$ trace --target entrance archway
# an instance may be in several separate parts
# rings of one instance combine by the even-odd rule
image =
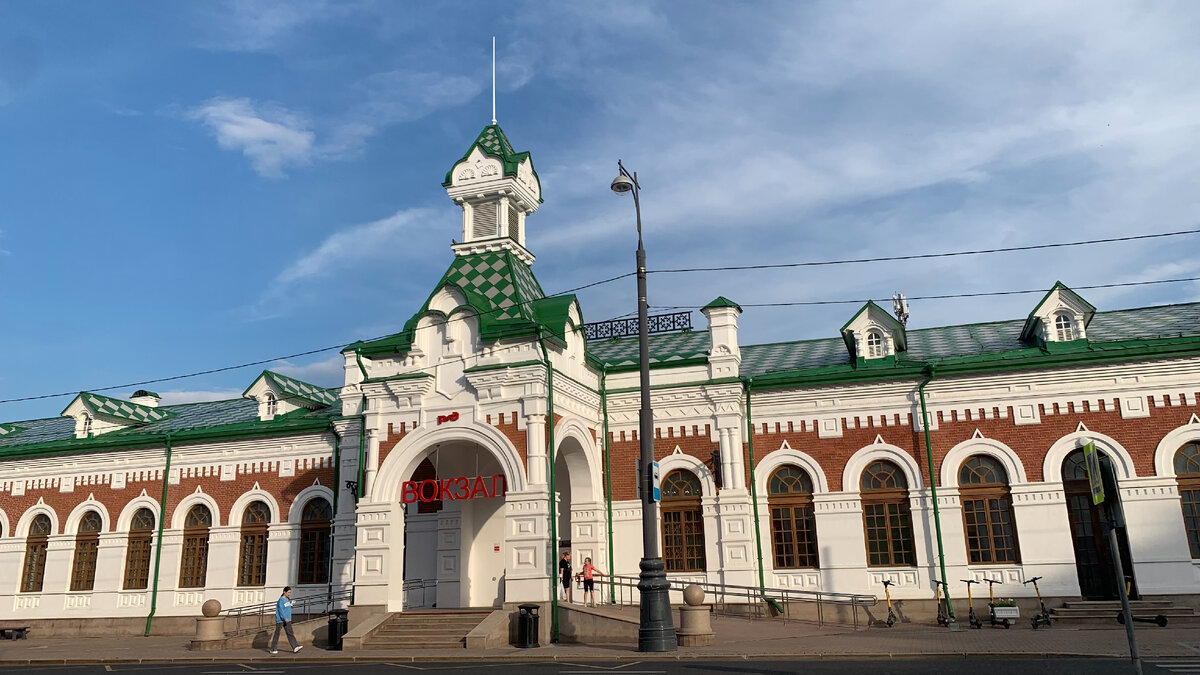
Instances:
[[[1118,598],[1118,581],[1115,577],[1111,549],[1101,509],[1093,503],[1083,451],[1077,449],[1066,456],[1062,466],[1062,478],[1081,597],[1088,600],[1112,600]],[[1131,583],[1130,598],[1137,598],[1132,563],[1127,536],[1123,528],[1117,531],[1118,546],[1125,575]],[[1112,459],[1101,450],[1097,450],[1100,454],[1100,463],[1111,465]],[[1107,495],[1106,499],[1121,500],[1119,494]]]
[[[572,551],[575,571],[580,570],[586,557],[590,557],[603,569],[606,564],[606,557],[603,502],[598,454],[587,430],[573,418],[563,422],[556,431],[559,439],[555,459],[556,532],[557,536],[555,560],[565,551]],[[573,597],[577,599],[582,595],[575,593]]]

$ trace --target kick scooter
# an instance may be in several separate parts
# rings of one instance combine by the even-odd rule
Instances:
[[[885,580],[882,583],[884,587],[886,600],[888,611],[888,615],[885,623],[889,628],[893,626],[896,620],[896,616],[893,609],[889,587],[896,582]]]
[[[1034,615],[1031,619],[1032,628],[1035,630],[1041,625],[1049,627],[1051,624],[1051,619],[1042,597],[1037,583],[1042,577],[1034,577],[1022,583],[1026,584],[1033,583],[1039,601],[1040,609],[1040,613]]]
[[[949,626],[950,621],[947,609],[942,596],[942,586],[946,583],[935,579],[930,579],[935,586],[937,602],[937,623],[942,626]]]
[[[1000,581],[991,579],[984,579],[983,581],[989,584],[989,609],[990,625],[995,626],[1001,625],[1006,629],[1011,628],[1011,620],[1006,618],[1004,619],[997,619],[995,615],[994,596],[994,585],[1004,583]]]
[[[972,579],[970,580],[960,580],[967,584],[967,588],[969,612],[968,619],[970,628],[982,629],[982,623],[977,617],[973,604],[973,599],[971,586],[980,582]]]

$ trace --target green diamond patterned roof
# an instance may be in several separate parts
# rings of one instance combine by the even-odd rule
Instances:
[[[467,303],[479,318],[481,338],[492,340],[536,327],[538,320],[536,302],[546,297],[530,267],[516,258],[510,251],[502,251],[460,255],[456,257],[421,309],[405,325],[404,332],[383,339],[353,345],[364,354],[405,351],[410,348],[417,323],[429,310],[429,303],[440,290],[449,285],[463,294]]]
[[[315,411],[301,410],[278,416],[272,421],[259,421],[258,405],[254,400],[240,399],[165,406],[153,409],[163,414],[161,418],[143,425],[113,431],[85,439],[75,439],[75,419],[63,417],[16,422],[19,432],[0,435],[0,459],[7,454],[20,454],[40,451],[99,451],[103,449],[162,443],[162,435],[169,433],[181,441],[206,434],[223,433],[256,436],[318,431],[328,426],[330,420],[340,415],[340,407],[328,407]]]
[[[1024,319],[997,322],[907,330],[907,351],[901,353],[897,364],[952,362],[1046,357],[1047,352],[1020,339]],[[1097,312],[1087,331],[1088,344],[1100,349],[1107,345],[1162,339],[1200,337],[1200,303],[1193,303],[1102,312]],[[771,373],[850,367],[852,363],[844,341],[837,337],[781,343],[742,346],[740,372],[742,377],[755,377]],[[708,332],[703,330],[650,336],[650,363],[664,363],[705,356],[710,348]],[[636,337],[588,342],[588,352],[610,368],[638,364],[638,345]]]
[[[75,400],[82,399],[88,407],[96,413],[128,420],[138,423],[143,424],[164,419],[172,414],[165,410],[147,406],[88,392],[83,392]]]
[[[473,150],[477,147],[486,155],[497,158],[501,161],[504,176],[513,176],[517,175],[520,164],[531,157],[529,152],[516,152],[499,125],[492,124],[485,127],[460,159],[456,161],[446,175],[443,186],[448,188],[452,183],[453,167],[468,158]],[[532,170],[534,177],[540,183],[536,170]]]
[[[339,400],[336,394],[326,389],[268,370],[261,374],[266,377],[280,390],[289,397],[299,398],[323,406],[330,406],[336,404]]]

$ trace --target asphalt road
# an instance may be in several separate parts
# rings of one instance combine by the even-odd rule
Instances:
[[[736,672],[757,675],[781,675],[795,673],[810,675],[841,675],[861,673],[871,675],[926,675],[932,673],[1015,673],[1021,675],[1128,675],[1134,671],[1128,659],[980,659],[938,658],[934,659],[850,660],[757,660],[726,662],[667,661],[583,662],[482,662],[390,663],[274,663],[259,661],[246,664],[128,664],[69,666],[28,666],[9,670],[42,675],[99,675],[107,673],[163,673],[183,675],[314,675],[343,672],[370,675],[410,672],[445,673],[520,673],[524,675],[601,675],[606,672],[627,675],[726,675]],[[1144,674],[1200,673],[1200,658],[1188,659],[1157,659],[1144,662]]]

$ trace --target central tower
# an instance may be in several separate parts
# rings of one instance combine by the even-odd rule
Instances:
[[[506,250],[528,265],[535,259],[525,247],[525,218],[536,211],[542,201],[540,183],[528,152],[516,152],[499,126],[494,123],[485,127],[461,159],[452,166],[443,184],[450,198],[463,209],[462,239],[451,247],[457,256]]]

